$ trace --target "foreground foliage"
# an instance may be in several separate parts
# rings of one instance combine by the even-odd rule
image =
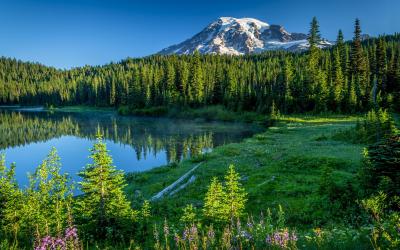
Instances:
[[[93,160],[93,164],[88,164],[80,174],[83,179],[80,183],[80,189],[83,193],[83,197],[77,198],[76,209],[77,221],[83,232],[87,233],[87,237],[97,237],[101,239],[119,240],[124,241],[123,235],[129,235],[131,225],[136,217],[129,202],[126,197],[122,189],[126,186],[124,176],[122,171],[116,169],[113,165],[112,159],[107,150],[101,136],[98,136],[97,142],[91,150],[91,154],[90,158]]]
[[[310,195],[315,206],[304,210],[309,218],[320,218],[321,222],[301,223],[300,217],[293,209],[290,196],[285,196],[276,203],[271,202],[270,197],[260,187],[254,192],[254,186],[249,186],[248,177],[239,175],[244,173],[236,151],[228,145],[221,148],[229,161],[234,162],[236,166],[219,163],[220,167],[209,174],[210,178],[205,178],[206,190],[202,189],[200,181],[178,196],[184,205],[175,206],[174,210],[164,207],[165,202],[151,202],[131,197],[128,186],[123,193],[125,182],[122,173],[115,168],[104,143],[100,138],[91,150],[92,163],[85,167],[82,172],[83,180],[79,185],[82,195],[72,196],[73,187],[67,174],[60,174],[60,163],[56,151],[52,150],[30,179],[30,187],[20,190],[14,178],[15,165],[6,168],[4,156],[0,162],[0,195],[1,249],[27,249],[33,246],[37,249],[84,249],[94,247],[106,248],[155,249],[311,249],[395,249],[399,247],[400,237],[398,231],[400,225],[397,172],[398,160],[398,135],[392,135],[377,144],[368,147],[365,160],[349,179],[357,182],[357,172],[373,171],[376,181],[366,181],[365,177],[372,174],[360,175],[360,184],[339,183],[337,177],[340,171],[334,161],[319,161],[323,166],[317,170],[315,193]],[[316,119],[288,117],[281,120],[300,120],[309,122],[315,137],[309,143],[328,141],[329,136],[318,137],[318,132],[326,131],[333,118]],[[279,166],[279,172],[285,174],[284,178],[293,178],[289,171],[293,171],[302,178],[301,171],[293,168],[304,168],[312,178],[315,166],[310,160],[303,161],[297,160],[284,161],[286,167]],[[259,145],[265,141],[265,136],[269,134],[268,141],[276,143],[274,135],[284,139],[288,132],[283,125],[251,139]],[[200,205],[196,200],[192,188],[200,189]],[[293,129],[308,129],[303,123],[295,123]],[[164,200],[172,204],[176,204],[173,196]],[[220,172],[226,173],[222,183],[218,176]],[[263,196],[263,202],[255,203],[258,199],[257,195]],[[300,139],[295,132],[288,137]],[[364,187],[362,183],[370,183],[370,188]],[[285,192],[290,192],[291,188],[286,185]],[[192,197],[191,201],[186,198],[186,194]],[[301,190],[300,183],[295,189]],[[279,188],[275,182],[274,190]],[[324,147],[319,144],[320,151]]]

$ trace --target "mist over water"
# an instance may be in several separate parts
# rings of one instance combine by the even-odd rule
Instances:
[[[89,150],[95,141],[97,132],[101,133],[114,160],[114,166],[127,172],[140,172],[186,158],[211,150],[216,146],[239,141],[254,134],[259,128],[248,124],[179,120],[163,118],[131,117],[119,116],[113,112],[48,112],[38,109],[13,109],[0,107],[0,152],[5,153],[7,165],[12,162],[16,162],[16,177],[19,184],[23,186],[28,184],[27,172],[32,173],[50,151],[52,147],[56,148],[61,159],[62,167],[62,172],[68,172],[74,181],[79,181],[77,174],[87,164],[91,162],[89,158]]]

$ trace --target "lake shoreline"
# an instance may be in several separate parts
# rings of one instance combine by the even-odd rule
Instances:
[[[70,172],[73,178],[78,178],[77,174],[86,164],[90,162],[87,156],[91,147],[96,139],[98,133],[102,135],[107,144],[114,159],[114,164],[126,172],[139,172],[185,159],[210,151],[215,147],[233,142],[238,142],[259,132],[262,128],[254,124],[223,122],[214,121],[206,122],[195,120],[179,120],[162,117],[157,118],[146,117],[121,116],[116,113],[108,110],[96,111],[92,108],[80,107],[71,107],[60,109],[46,110],[41,107],[12,107],[0,109],[1,118],[0,131],[2,135],[0,142],[0,151],[5,153],[8,161],[17,163],[17,178],[23,185],[27,183],[26,172],[33,172],[53,147],[57,148],[62,159],[63,171]]]
[[[2,105],[0,108],[21,110],[26,111],[34,110],[35,111],[58,112],[75,112],[79,113],[96,112],[107,112],[114,113],[121,116],[162,118],[166,118],[184,120],[195,120],[209,122],[207,121],[226,122],[254,123],[259,125],[268,126],[273,123],[269,115],[256,112],[246,111],[239,112],[232,111],[220,105],[213,105],[195,108],[183,108],[175,106],[167,107],[162,106],[136,109],[132,109],[126,106],[112,107],[103,107],[84,105],[54,106],[32,105]]]
[[[188,120],[201,119],[205,121],[239,122],[248,123],[255,123],[263,125],[271,125],[272,122],[269,115],[256,112],[248,111],[233,111],[228,109],[221,105],[211,105],[207,106],[194,108],[174,106],[161,106],[146,108],[141,108],[135,109],[125,106],[121,106],[117,109],[119,114],[125,116],[133,115],[137,116],[166,117],[176,119],[184,119]]]
[[[126,106],[112,107],[103,107],[84,105],[54,106],[32,105],[2,105],[0,108],[11,109],[17,109],[27,111],[32,110],[39,111],[54,112],[76,112],[80,113],[95,112],[108,112],[117,114],[123,116],[162,118],[166,118],[184,120],[192,120],[210,122],[208,121],[225,122],[253,123],[264,126],[270,126],[273,122],[269,115],[250,111],[232,111],[220,105],[213,105],[195,108],[189,108],[187,107],[183,108],[176,106],[167,107],[161,106],[147,108],[133,109]]]

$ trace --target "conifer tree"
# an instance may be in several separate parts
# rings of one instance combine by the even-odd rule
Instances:
[[[293,102],[293,98],[291,88],[293,82],[294,74],[293,66],[289,57],[287,57],[285,58],[284,67],[284,113],[288,113],[289,109],[289,107],[291,107]]]
[[[187,90],[189,77],[189,70],[186,62],[185,61],[181,61],[178,67],[177,76],[177,87],[179,94],[179,103],[182,104],[187,104],[187,98],[188,94]]]
[[[151,214],[151,208],[150,204],[148,200],[145,200],[141,209],[141,216],[143,219],[147,221],[150,218]]]
[[[194,54],[192,59],[190,73],[189,88],[188,92],[189,96],[189,101],[196,105],[197,105],[201,104],[203,100],[204,90],[204,78],[203,73],[201,67],[200,53],[196,50]]]
[[[397,49],[391,52],[393,53],[393,54],[388,67],[387,78],[387,90],[389,94],[389,99],[392,99],[390,104],[394,110],[399,111],[400,111],[400,48]]]
[[[348,82],[348,92],[347,99],[348,97],[347,104],[347,111],[352,113],[356,111],[357,103],[358,103],[356,85],[355,87],[354,77],[352,77],[351,81]]]
[[[365,58],[362,46],[361,28],[360,24],[360,20],[357,18],[355,21],[355,25],[354,36],[352,44],[351,53],[351,70],[353,77],[356,94],[359,101],[363,101],[364,105],[368,102],[369,92],[367,88],[366,68]]]
[[[314,106],[314,110],[318,111],[322,111],[325,105],[324,103],[326,92],[326,83],[325,76],[321,69],[319,64],[321,53],[321,51],[318,45],[321,39],[318,22],[315,16],[312,20],[310,30],[308,36],[308,41],[310,46],[310,50],[308,68],[308,82],[312,95],[309,97],[311,98],[310,103]]]
[[[212,221],[216,221],[220,222],[223,221],[227,221],[229,218],[227,213],[225,201],[226,201],[226,194],[221,183],[220,183],[216,177],[214,177],[209,187],[205,197],[203,211],[204,216]]]
[[[71,205],[72,201],[72,192],[71,187],[68,182],[70,181],[67,174],[60,174],[61,165],[56,149],[52,149],[44,161],[39,165],[34,174],[29,176],[29,187],[24,191],[16,188],[16,183],[14,190],[10,195],[9,199],[5,205],[4,212],[4,219],[7,229],[16,233],[14,237],[23,236],[35,235],[39,238],[50,234],[57,235],[61,235],[67,223],[68,213],[68,209]]]
[[[381,94],[384,98],[385,106],[386,102],[386,77],[387,73],[386,52],[386,46],[385,42],[382,38],[378,40],[378,42],[376,50],[376,75],[377,79],[375,83],[378,85],[374,88],[375,90],[376,88],[377,92],[382,92]]]
[[[342,70],[342,66],[340,56],[340,52],[339,48],[338,48],[334,50],[334,55],[333,72],[334,70],[333,79],[333,87],[332,85],[334,96],[333,94],[335,103],[338,107],[342,99],[344,89],[344,84],[345,84],[344,80],[344,76]],[[336,108],[333,110],[336,111]]]
[[[111,82],[110,93],[110,99],[109,104],[110,106],[114,106],[116,101],[116,84],[114,80],[112,78]]]
[[[360,20],[357,18],[355,21],[355,27],[353,40],[352,45],[351,57],[352,67],[352,73],[356,75],[364,71],[364,62],[362,46],[361,41],[362,43]]]
[[[235,170],[234,166],[230,165],[227,175],[225,177],[226,185],[225,189],[226,194],[225,199],[227,213],[231,219],[235,219],[239,218],[242,214],[244,210],[246,201],[246,194],[240,182],[240,176]]]
[[[190,225],[194,224],[196,221],[196,211],[195,206],[194,208],[192,204],[190,204],[185,207],[184,207],[182,211],[183,213],[182,217],[180,219],[181,222],[185,224]]]
[[[320,34],[318,21],[316,17],[313,17],[312,21],[310,25],[310,29],[307,40],[308,40],[310,47],[310,49],[317,47],[319,42],[321,41],[321,36]]]
[[[347,71],[348,65],[348,60],[347,55],[346,46],[344,42],[344,38],[342,30],[339,30],[338,33],[336,44],[339,54],[341,65],[341,69],[343,74],[345,75]]]
[[[100,238],[114,238],[118,236],[120,232],[131,226],[133,214],[130,204],[125,195],[123,189],[126,185],[123,172],[116,169],[106,147],[106,144],[102,141],[102,136],[98,134],[97,141],[93,146],[90,157],[94,162],[86,166],[80,174],[83,179],[80,185],[83,195],[80,199],[77,209],[77,215],[81,223],[87,232]]]
[[[166,91],[165,96],[165,104],[171,104],[176,103],[178,95],[176,87],[175,80],[176,76],[175,69],[171,63],[167,63],[166,70],[166,87],[164,87]]]
[[[225,102],[231,106],[234,111],[237,107],[238,102],[237,95],[238,84],[236,75],[234,74],[236,73],[231,66],[227,70],[227,84],[226,89]],[[237,101],[232,101],[235,100]]]
[[[10,210],[17,209],[16,212],[20,210],[15,206],[19,203],[15,200],[18,188],[17,183],[15,179],[15,166],[14,164],[9,168],[6,167],[5,160],[5,155],[0,153],[0,238],[6,238],[2,237],[2,233],[3,229],[7,224],[5,220],[7,212],[6,210]]]
[[[149,230],[150,224],[149,226],[149,221],[151,217],[151,206],[149,201],[147,200],[145,200],[140,211],[140,222],[139,232],[141,232],[141,239],[144,243],[146,237],[148,236]]]

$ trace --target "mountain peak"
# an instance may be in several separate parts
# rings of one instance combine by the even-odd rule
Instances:
[[[159,54],[191,54],[197,50],[203,54],[221,54],[240,55],[254,53],[259,53],[266,50],[275,50],[280,49],[296,51],[303,50],[308,48],[307,35],[300,33],[290,33],[284,29],[282,25],[272,25],[254,18],[248,18],[220,17],[205,28],[200,32],[189,39],[179,44],[168,47],[159,52]],[[320,47],[330,46],[330,43],[323,42]]]
[[[243,18],[225,17],[221,17],[216,20],[218,21],[225,25],[233,24],[238,23],[236,24],[246,25],[250,25],[252,24],[256,25],[261,28],[262,27],[268,27],[269,25],[270,24],[266,23],[254,18],[246,18],[248,17]]]

